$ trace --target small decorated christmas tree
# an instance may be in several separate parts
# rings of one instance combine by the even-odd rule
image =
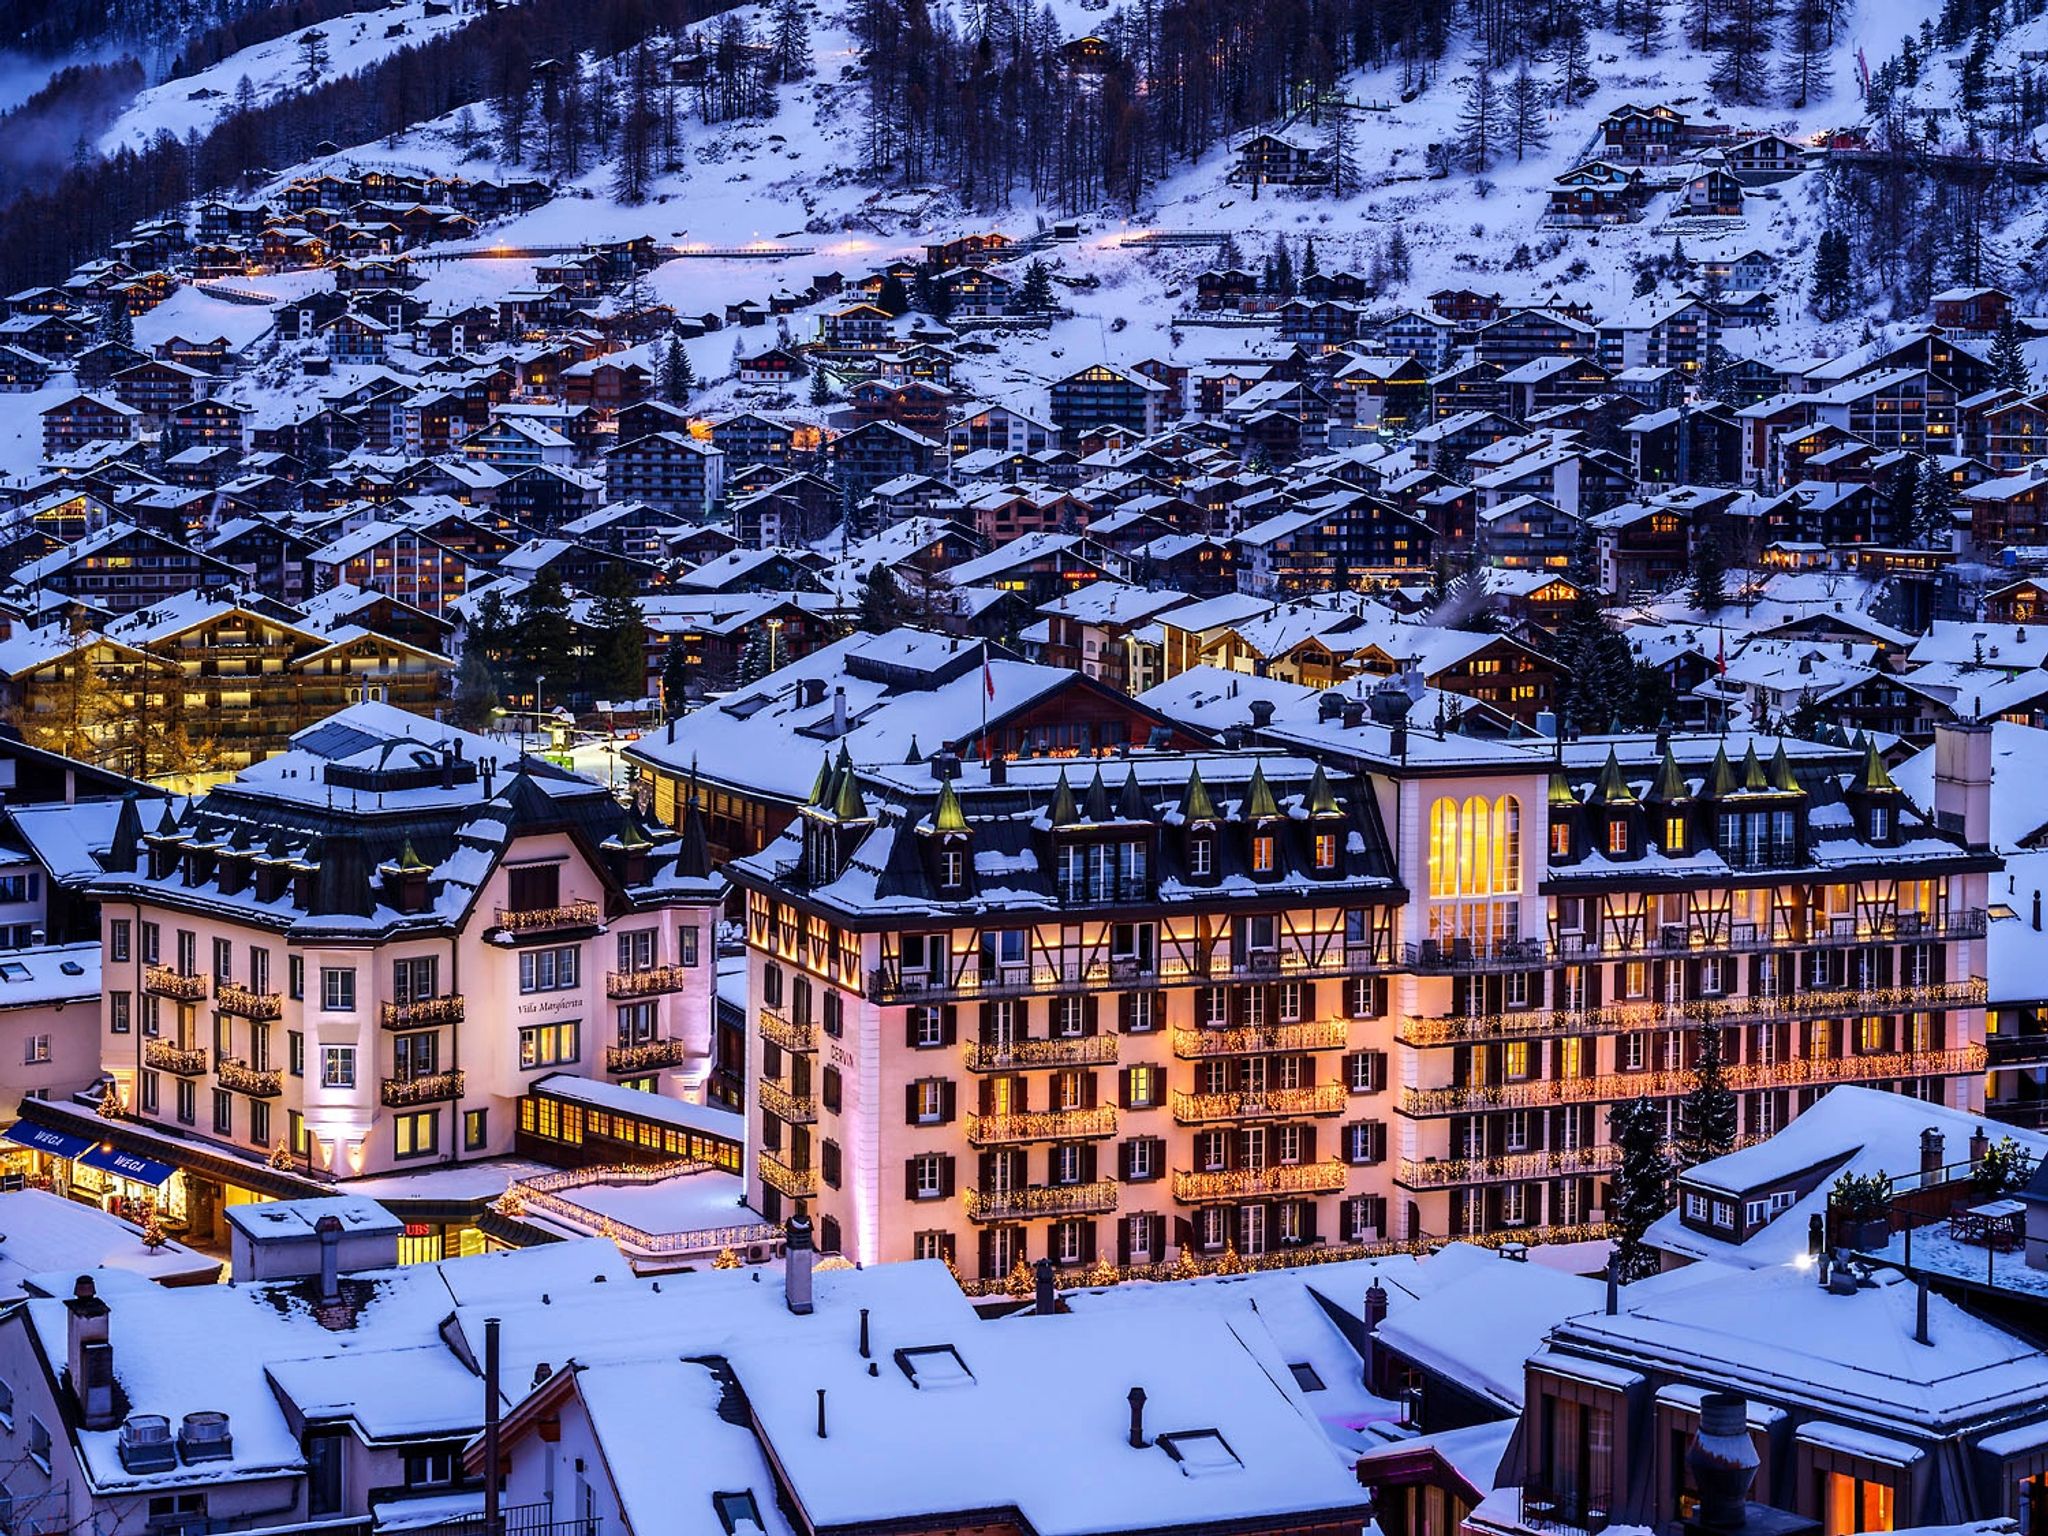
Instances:
[[[712,1268],[718,1270],[730,1270],[739,1268],[741,1262],[739,1256],[733,1248],[728,1246],[721,1249],[712,1262]]]
[[[1027,1300],[1035,1295],[1035,1277],[1029,1265],[1020,1255],[1006,1278],[1005,1289],[1011,1296]]]
[[[153,1253],[168,1243],[168,1235],[163,1225],[160,1213],[152,1201],[146,1209],[143,1223],[142,1240],[146,1249]]]
[[[96,1111],[101,1117],[112,1120],[121,1118],[125,1107],[118,1084],[113,1078],[108,1078],[104,1083]]]

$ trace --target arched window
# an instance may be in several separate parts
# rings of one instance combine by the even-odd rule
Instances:
[[[1472,796],[1465,801],[1461,815],[1462,846],[1459,895],[1485,895],[1491,892],[1492,824],[1488,803],[1484,797]]]
[[[1494,868],[1493,891],[1504,894],[1520,894],[1522,879],[1521,834],[1522,823],[1520,802],[1514,795],[1504,795],[1494,802]]]
[[[1457,894],[1457,879],[1459,863],[1458,842],[1458,809],[1455,801],[1445,798],[1436,800],[1432,806],[1429,879],[1431,897],[1447,897]]]

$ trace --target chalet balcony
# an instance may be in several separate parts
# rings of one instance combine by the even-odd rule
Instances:
[[[268,1098],[281,1095],[283,1087],[283,1073],[278,1070],[257,1069],[241,1058],[222,1056],[216,1064],[216,1075],[222,1087],[253,1097]]]
[[[969,1190],[966,1195],[966,1209],[969,1220],[985,1222],[1017,1220],[1038,1217],[1058,1217],[1104,1214],[1118,1209],[1119,1189],[1114,1181],[1102,1180],[1083,1184],[1051,1186],[1031,1186],[1002,1191]]]
[[[1206,964],[1170,957],[1151,960],[1102,958],[1076,951],[1046,955],[1029,964],[984,968],[971,959],[949,974],[902,972],[892,965],[870,971],[869,1000],[885,1005],[929,1001],[967,1001],[1021,997],[1062,990],[1126,990],[1166,986],[1303,979],[1334,979],[1357,975],[1390,973],[1402,969],[1398,952],[1391,943],[1351,945],[1333,942],[1321,953],[1301,948],[1247,955],[1233,962],[1227,952],[1210,956]]]
[[[388,1108],[404,1108],[460,1100],[464,1093],[464,1073],[458,1070],[403,1078],[386,1076],[381,1083],[381,1103]]]
[[[182,1001],[201,1001],[208,995],[208,979],[205,975],[183,973],[169,966],[151,965],[143,969],[143,990],[149,993]]]
[[[1306,1087],[1212,1093],[1175,1092],[1172,1096],[1172,1113],[1176,1124],[1190,1125],[1342,1114],[1346,1103],[1346,1091],[1341,1083],[1327,1083]]]
[[[2017,1067],[2048,1063],[2048,1033],[2034,1034],[1992,1034],[1986,1040],[1990,1067],[1994,1070],[2004,1067]]]
[[[209,1052],[203,1047],[185,1047],[166,1039],[147,1039],[144,1045],[144,1062],[147,1067],[181,1076],[201,1076],[208,1071],[210,1063]]]
[[[817,1036],[815,1025],[793,1023],[777,1010],[764,1007],[758,1011],[758,1027],[762,1039],[788,1051],[802,1053],[814,1052],[817,1048]]]
[[[517,935],[538,934],[594,928],[602,926],[603,910],[600,904],[591,900],[573,900],[551,907],[521,910],[498,908],[496,912],[496,927],[502,932]]]
[[[420,1029],[460,1024],[465,1017],[465,999],[460,993],[405,1002],[384,1002],[380,1007],[380,1022],[383,1028],[394,1030]]]
[[[1010,1145],[1042,1141],[1097,1139],[1114,1135],[1116,1130],[1116,1110],[1110,1107],[1056,1111],[969,1115],[965,1123],[969,1145],[980,1146]]]
[[[1669,1070],[1438,1088],[1404,1088],[1401,1094],[1400,1111],[1412,1117],[1429,1117],[1502,1109],[1682,1096],[1694,1086],[1696,1076],[1689,1070]],[[1988,1054],[1980,1044],[1945,1050],[1797,1058],[1783,1063],[1734,1065],[1724,1072],[1728,1088],[1735,1091],[1970,1075],[1984,1071]]]
[[[1340,1193],[1345,1189],[1349,1169],[1343,1162],[1332,1159],[1319,1162],[1216,1171],[1175,1171],[1172,1182],[1174,1200],[1184,1204],[1204,1204],[1237,1199]]]
[[[963,1048],[964,1064],[969,1071],[983,1072],[1038,1068],[1112,1065],[1118,1060],[1119,1042],[1117,1035],[1099,1035],[1040,1039],[1017,1039],[1005,1042],[968,1042]]]
[[[216,991],[216,1007],[220,1012],[245,1018],[255,1022],[268,1022],[280,1019],[283,1011],[283,997],[277,993],[259,992],[234,984],[221,984]]]
[[[1404,1018],[1396,1028],[1396,1038],[1408,1045],[1422,1047],[1557,1036],[1603,1035],[1714,1024],[1729,1026],[1844,1016],[1932,1011],[1983,1006],[1988,995],[1985,981],[1971,980],[1920,985],[1811,989],[1769,994],[1663,1002],[1645,1001],[1579,1009],[1540,1008],[1433,1018]]]
[[[1344,1049],[1348,1042],[1348,1028],[1342,1020],[1333,1020],[1269,1025],[1216,1028],[1176,1029],[1172,1035],[1172,1051],[1178,1059],[1192,1060],[1243,1055]]]
[[[605,1051],[605,1070],[612,1075],[663,1070],[685,1065],[692,1057],[684,1040],[663,1037],[628,1045],[609,1045]]]
[[[685,990],[692,971],[679,965],[660,965],[641,970],[608,973],[606,984],[607,996],[614,1000],[629,1000],[653,997]]]
[[[757,1167],[763,1182],[786,1197],[793,1199],[808,1199],[815,1196],[817,1187],[815,1172],[810,1168],[794,1169],[772,1154],[762,1151],[757,1154]]]
[[[817,1105],[815,1096],[795,1094],[785,1083],[764,1077],[757,1082],[757,1100],[763,1110],[792,1125],[816,1123]]]
[[[1731,923],[1721,933],[1669,924],[1632,942],[1616,934],[1575,935],[1565,939],[1526,938],[1498,943],[1426,940],[1402,946],[1403,968],[1422,974],[1440,975],[1515,971],[1581,963],[1888,944],[1960,941],[1984,937],[1987,921],[1986,911],[1978,907],[1931,919],[1917,913],[1894,914],[1873,922],[1844,917],[1827,925]]]

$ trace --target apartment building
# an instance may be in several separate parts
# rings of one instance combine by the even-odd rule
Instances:
[[[1000,1285],[1019,1259],[1149,1274],[1183,1255],[1250,1258],[1467,1237],[1562,1240],[1601,1232],[1612,1164],[1607,1107],[1645,1095],[1670,1109],[1689,1088],[1704,1029],[1717,1028],[1748,1138],[1768,1135],[1835,1082],[1862,1082],[1974,1109],[1983,1091],[1983,924],[1989,755],[1976,727],[1945,729],[1933,822],[1913,810],[1868,750],[1734,738],[1488,739],[1409,727],[1403,686],[1390,680],[1361,708],[1247,730],[1277,750],[1155,755],[1085,766],[1048,761],[861,769],[829,761],[791,828],[727,871],[744,891],[759,1078],[749,1107],[750,1195],[772,1219],[811,1201],[823,1246],[863,1262],[945,1256],[974,1284]]]
[[[724,886],[708,872],[700,818],[686,815],[684,833],[655,843],[600,785],[532,760],[500,761],[502,746],[382,705],[362,704],[295,735],[290,748],[174,811],[167,801],[150,828],[128,802],[94,881],[105,947],[100,1059],[124,1109],[110,1121],[75,1103],[32,1106],[53,1128],[134,1154],[139,1188],[189,1232],[217,1240],[221,1207],[255,1195],[303,1195],[361,1175],[441,1169],[529,1147],[521,1138],[529,1094],[561,1074],[698,1099],[710,1068],[714,923]],[[551,1144],[576,1140],[535,1124]]]

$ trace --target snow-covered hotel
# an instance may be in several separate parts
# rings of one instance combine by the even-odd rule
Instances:
[[[223,1208],[258,1197],[305,1197],[360,1176],[444,1172],[519,1149],[560,1162],[691,1158],[737,1165],[738,1118],[700,1105],[712,1064],[715,922],[725,885],[708,868],[700,824],[654,838],[600,784],[383,704],[361,704],[294,735],[291,746],[190,803],[125,804],[95,859],[105,958],[99,1053],[119,1114],[68,1101],[29,1101],[23,1118],[60,1155],[100,1146],[126,1194],[153,1199],[174,1224],[206,1241],[224,1238]],[[453,1209],[419,1223],[415,1259],[483,1241]]]
[[[1745,1139],[1770,1135],[1834,1083],[1868,1083],[1960,1108],[1981,1107],[1989,753],[1986,727],[1942,727],[1931,818],[1909,804],[1872,750],[1759,737],[1479,738],[1412,725],[1399,683],[1329,696],[1317,721],[1246,726],[1238,750],[1096,759],[956,759],[864,768],[828,750],[799,819],[764,850],[727,867],[745,894],[756,1083],[748,1108],[749,1198],[772,1220],[808,1202],[824,1249],[864,1262],[945,1256],[971,1284],[1000,1284],[1022,1259],[1106,1277],[1194,1255],[1281,1258],[1456,1237],[1553,1242],[1594,1233],[1614,1166],[1607,1109],[1643,1095],[1672,1111],[1691,1085],[1705,1030],[1716,1029]]]

